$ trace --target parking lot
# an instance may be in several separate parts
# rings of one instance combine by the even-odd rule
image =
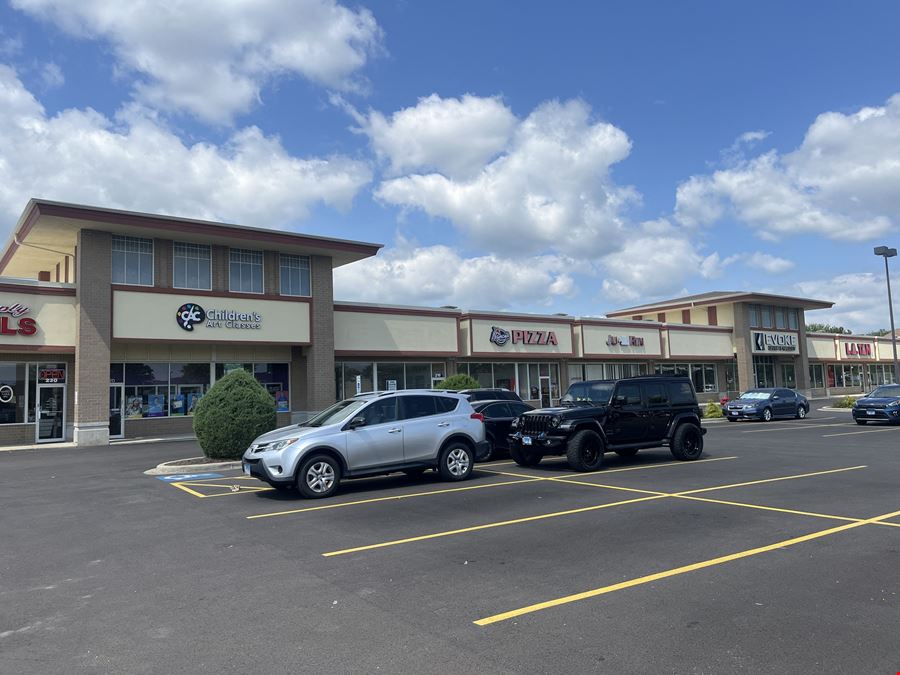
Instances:
[[[709,422],[703,459],[675,463],[666,450],[643,451],[628,461],[609,454],[602,472],[574,474],[560,457],[525,470],[506,459],[479,465],[472,481],[443,484],[430,472],[417,480],[398,475],[349,481],[332,500],[310,501],[279,493],[234,471],[165,482],[141,473],[158,462],[197,453],[191,443],[70,450],[0,453],[4,540],[0,562],[0,672],[302,671],[326,668],[334,672],[697,672],[897,672],[900,668],[900,427],[854,425],[846,412],[813,411],[806,420],[748,423]]]

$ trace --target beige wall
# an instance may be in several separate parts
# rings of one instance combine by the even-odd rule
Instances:
[[[184,294],[120,291],[116,290],[113,295],[113,337],[119,339],[145,339],[185,341],[240,342],[251,341],[293,344],[310,342],[310,310],[308,302],[300,302],[191,295],[189,291]],[[257,312],[262,316],[259,329],[216,328],[210,327],[203,322],[196,324],[191,332],[183,329],[176,322],[176,313],[179,307],[187,303],[197,303],[207,311],[212,309],[232,311],[251,314]]]
[[[660,330],[656,328],[612,326],[583,325],[575,327],[583,332],[584,356],[605,355],[632,355],[661,356],[660,339]],[[640,346],[607,345],[607,341],[611,335],[627,338],[631,336],[643,338],[644,344]]]
[[[877,359],[877,347],[874,340],[859,338],[852,338],[850,339],[839,339],[838,344],[838,358],[842,361],[860,361],[858,360],[869,361]],[[870,345],[870,354],[858,354],[854,355],[848,354],[846,345],[862,345]]]
[[[8,313],[0,314],[0,317],[7,317],[8,328],[16,328],[20,319],[29,318],[34,319],[37,329],[33,335],[0,335],[0,344],[7,346],[42,346],[46,345],[75,347],[76,307],[76,296],[32,294],[13,292],[1,292],[0,297],[0,306],[10,307],[17,304],[28,308],[27,312],[16,318]]]
[[[734,327],[734,309],[733,304],[728,304],[716,305],[717,315],[717,324],[720,326]]]
[[[691,308],[691,325],[709,325],[707,306],[702,307],[697,307]]]
[[[878,359],[881,361],[893,361],[893,350],[890,338],[886,340],[879,340],[877,343],[877,349]],[[898,357],[900,357],[900,338],[898,338]]]
[[[680,330],[669,328],[668,333],[671,355],[672,359],[684,356],[690,356],[731,357],[734,352],[731,333],[722,331],[698,331]]]
[[[362,351],[431,352],[457,352],[457,320],[455,316],[437,316],[338,311],[334,315],[334,326],[335,349],[339,351]]]
[[[571,324],[558,323],[545,323],[538,320],[532,321],[528,320],[486,319],[474,318],[463,320],[463,324],[468,324],[468,328],[471,332],[472,344],[472,354],[495,354],[500,355],[513,354],[569,354],[573,352]],[[490,338],[494,325],[510,332],[519,330],[553,332],[557,340],[557,345],[546,345],[515,343],[510,339],[503,347],[490,342]]]
[[[809,358],[832,361],[836,358],[833,338],[827,337],[807,337],[806,343],[806,347]]]
[[[163,343],[123,342],[114,341],[111,350],[111,362],[125,361],[134,362],[239,362],[267,362],[274,363],[291,361],[291,348],[287,346],[253,345],[215,345],[199,343],[183,343],[167,344]]]

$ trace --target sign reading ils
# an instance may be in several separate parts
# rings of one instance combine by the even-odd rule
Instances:
[[[516,344],[539,345],[558,345],[557,337],[554,331],[527,330],[514,329],[510,331],[493,325],[489,341],[497,346],[502,347],[509,343]]]
[[[258,312],[239,312],[231,310],[215,309],[206,310],[197,303],[185,303],[179,307],[176,313],[176,322],[184,331],[193,332],[196,325],[212,328],[239,329],[260,329],[262,324],[262,315]]]
[[[759,353],[799,353],[799,344],[797,334],[790,333],[753,331],[752,336],[753,340],[752,351]]]
[[[0,335],[13,335],[32,336],[36,334],[37,330],[37,324],[34,318],[23,316],[30,312],[30,307],[17,303],[9,305],[0,306]]]
[[[873,345],[870,343],[855,343],[845,342],[844,344],[846,356],[865,357],[872,357],[873,353]]]
[[[606,342],[608,346],[644,347],[644,338],[639,336],[623,336],[609,335]]]

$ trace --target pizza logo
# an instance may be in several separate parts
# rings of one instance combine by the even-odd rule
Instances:
[[[499,327],[493,326],[489,341],[501,347],[508,343],[511,338],[511,334],[509,331]]]
[[[187,303],[178,308],[176,315],[176,320],[178,324],[183,330],[190,331],[194,331],[194,325],[204,321],[206,317],[206,313],[202,307],[195,303]]]

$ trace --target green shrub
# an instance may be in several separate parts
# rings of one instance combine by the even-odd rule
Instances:
[[[252,375],[242,369],[231,372],[217,381],[205,396],[199,400],[194,410],[193,427],[199,444],[207,458],[238,459],[255,438],[275,428],[276,424],[276,409],[274,399]]]
[[[462,374],[451,375],[436,385],[437,389],[453,390],[474,389],[481,387],[480,383],[474,378],[466,374]]]
[[[703,411],[703,418],[723,418],[723,413],[720,405],[714,402],[708,402]]]
[[[854,404],[857,397],[849,396],[845,396],[836,402],[832,404],[832,407],[843,408],[851,408]]]

